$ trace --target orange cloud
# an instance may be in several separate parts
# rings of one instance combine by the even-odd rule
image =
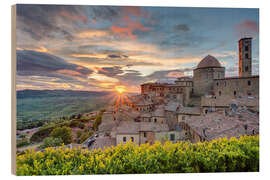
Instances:
[[[184,73],[180,72],[170,72],[165,76],[168,77],[175,77],[176,78],[184,76]]]
[[[99,72],[97,71],[102,72],[106,72],[104,73],[109,72],[100,67],[96,67],[96,66],[92,69],[96,72]]]
[[[244,22],[240,24],[235,26],[238,34],[239,35],[242,37],[243,36],[252,36],[257,33],[259,32],[259,27],[257,23],[255,21],[245,20]]]
[[[84,58],[82,57],[87,58],[105,58],[108,56],[105,54],[71,54],[71,56],[79,58]]]
[[[103,30],[97,30],[87,29],[89,30],[85,30],[80,32],[76,34],[76,37],[81,38],[92,38],[105,37],[109,37],[111,36],[107,31]]]
[[[75,76],[82,76],[82,74],[76,71],[69,70],[67,69],[62,69],[64,70],[59,70],[55,72],[57,73],[66,75]]]
[[[124,23],[127,27],[119,27],[114,25],[110,27],[110,30],[115,34],[119,35],[121,38],[126,37],[130,38],[131,39],[135,39],[136,37],[137,36],[132,33],[136,30],[145,31],[149,31],[152,29],[148,27],[144,27],[138,20],[134,21],[133,20],[128,17],[130,16],[125,16],[122,18]]]

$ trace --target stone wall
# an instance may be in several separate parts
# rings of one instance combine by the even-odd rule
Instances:
[[[223,78],[224,78],[225,74],[225,68],[223,67],[210,67],[208,68],[198,68],[193,71],[193,78],[194,94],[197,95],[202,95],[209,94],[210,91],[213,91],[213,87],[214,79]]]
[[[253,76],[249,77],[227,78],[214,80],[214,93],[217,97],[225,99],[226,98],[230,98],[232,99],[241,96],[241,97],[245,97],[250,96],[259,97],[259,76]]]
[[[134,138],[134,142],[139,145],[140,143],[140,139],[139,134],[117,134],[116,137],[116,143],[117,145],[121,143],[122,141],[122,143],[126,143],[130,141],[132,137]],[[126,138],[126,142],[123,141],[124,137]]]

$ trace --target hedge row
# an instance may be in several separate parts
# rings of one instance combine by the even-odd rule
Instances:
[[[121,144],[115,147],[110,147],[103,150],[93,150],[71,149],[62,147],[58,149],[48,148],[43,152],[27,151],[25,154],[17,156],[17,175],[55,175],[88,174],[122,174],[126,173],[130,174],[135,173],[182,173],[205,172],[236,172],[259,171],[259,136],[243,136],[238,139],[234,138],[229,139],[223,138],[209,142],[201,142],[194,144],[187,142],[181,142],[174,144],[167,142],[163,145],[159,142],[152,145],[144,144],[139,146],[133,143]]]

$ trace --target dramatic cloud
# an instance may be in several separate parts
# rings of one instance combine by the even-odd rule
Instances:
[[[71,40],[74,38],[71,32],[70,33],[63,24],[76,22],[79,21],[87,24],[87,19],[85,15],[82,14],[83,10],[80,6],[61,6],[53,5],[55,6],[45,5],[18,5],[17,8],[17,15],[18,19],[17,20],[20,25],[17,29],[19,31],[27,32],[32,38],[36,40],[40,40],[44,38],[53,38],[57,37],[54,33],[61,33],[66,39]],[[62,24],[61,22],[62,19]]]
[[[114,6],[82,6],[52,5],[34,5],[22,4],[17,6],[16,45],[18,62],[17,67],[17,88],[50,89],[101,90],[113,90],[118,86],[124,86],[130,91],[139,91],[140,84],[149,81],[173,82],[177,78],[183,76],[191,76],[193,67],[196,67],[200,60],[208,54],[215,56],[226,69],[226,76],[237,75],[237,68],[238,56],[238,47],[237,42],[241,37],[248,36],[253,37],[252,44],[252,56],[254,60],[252,64],[253,74],[259,74],[259,9],[229,8],[196,8],[162,7]]]
[[[92,73],[92,70],[90,70],[82,66],[77,66],[79,65],[69,63],[62,59],[58,57],[54,56],[50,54],[32,51],[22,50],[23,51],[17,50],[17,73],[20,75],[28,74],[30,73],[33,75],[39,75],[40,73],[44,73],[61,74],[73,76],[86,76]]]
[[[139,31],[150,31],[151,29],[150,27],[146,27],[141,24],[138,20],[132,20],[129,16],[125,16],[121,18],[123,19],[122,23],[124,24],[124,27],[121,27],[114,25],[110,27],[110,30],[114,33],[120,36],[120,38],[124,38],[129,37],[127,38],[134,39],[138,37],[134,34],[134,31],[138,30]]]

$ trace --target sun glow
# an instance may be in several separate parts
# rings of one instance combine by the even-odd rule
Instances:
[[[125,86],[116,86],[115,88],[116,92],[119,92],[117,93],[121,94],[126,91]]]

